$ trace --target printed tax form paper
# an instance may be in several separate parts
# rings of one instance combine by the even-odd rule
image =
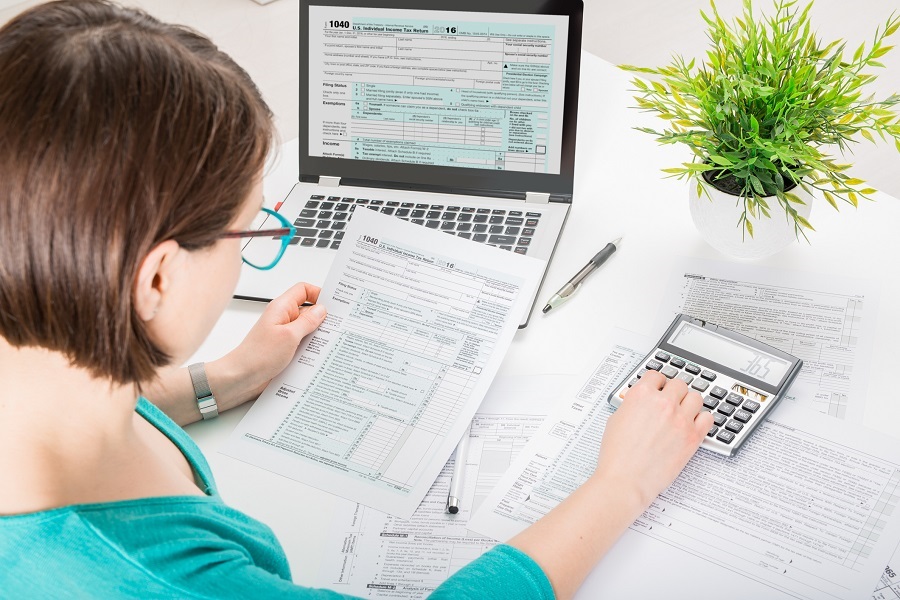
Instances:
[[[235,430],[222,453],[401,518],[410,518],[446,463],[481,402],[501,362],[540,279],[543,262],[425,228],[360,208],[355,214],[318,300],[328,308],[328,316],[318,330],[303,341],[289,368],[273,380]]]

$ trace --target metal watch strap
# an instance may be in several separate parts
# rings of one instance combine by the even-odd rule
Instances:
[[[200,362],[190,365],[188,368],[197,402],[198,407],[204,420],[212,419],[218,416],[218,406],[209,385],[205,369],[205,363]]]

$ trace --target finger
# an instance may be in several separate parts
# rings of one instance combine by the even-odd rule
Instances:
[[[327,314],[325,307],[319,304],[300,308],[298,316],[286,325],[293,330],[298,341],[318,328],[324,320]]]
[[[686,383],[679,379],[671,379],[666,381],[664,388],[662,390],[665,396],[673,401],[680,403],[688,393],[688,388]]]
[[[294,321],[299,315],[299,307],[307,302],[316,303],[320,292],[320,287],[302,281],[301,283],[296,284],[274,299],[272,301],[269,306],[274,310],[279,311],[285,311],[289,317],[290,321]]]
[[[662,390],[667,380],[662,374],[654,370],[646,370],[637,385],[642,385],[650,387],[657,390]]]
[[[693,418],[703,409],[703,400],[699,393],[695,392],[688,392],[681,401],[681,406],[686,414]]]
[[[700,437],[701,441],[706,434],[712,427],[714,422],[712,413],[704,410],[701,410],[694,419],[694,426],[696,431]]]

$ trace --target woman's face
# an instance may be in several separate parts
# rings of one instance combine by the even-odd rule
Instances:
[[[154,320],[158,320],[154,327],[161,345],[173,359],[173,364],[181,364],[191,356],[205,339],[221,315],[231,298],[240,274],[241,264],[241,246],[247,240],[237,239],[220,239],[216,244],[202,250],[190,251],[179,249],[172,272],[170,288]],[[229,228],[229,232],[248,229],[259,212],[263,202],[262,191],[262,175],[260,174],[240,212]]]

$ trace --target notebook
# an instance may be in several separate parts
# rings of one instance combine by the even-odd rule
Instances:
[[[300,116],[298,181],[278,209],[298,230],[277,267],[263,272],[244,265],[234,297],[267,302],[300,281],[322,284],[348,223],[356,210],[375,210],[433,229],[512,252],[542,259],[549,265],[573,201],[577,101],[583,5],[581,0],[438,0],[425,3],[403,0],[300,0]],[[280,242],[266,238],[250,238],[243,255],[263,261]],[[525,326],[536,302],[534,297],[520,326]],[[272,222],[259,222],[260,227],[275,227]]]

